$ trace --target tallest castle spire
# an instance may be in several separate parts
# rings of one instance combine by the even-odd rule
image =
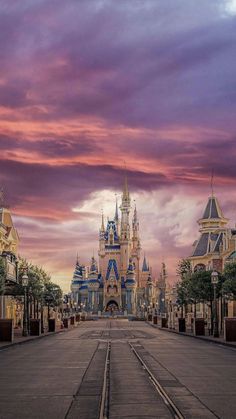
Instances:
[[[127,174],[126,176],[125,174],[124,183],[122,198],[122,206],[126,207],[130,207],[130,196],[128,186]]]

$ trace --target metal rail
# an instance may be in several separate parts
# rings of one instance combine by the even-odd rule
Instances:
[[[159,394],[169,409],[172,414],[174,418],[179,419],[185,419],[185,418],[177,407],[174,403],[170,398],[162,386],[152,373],[151,371],[145,362],[141,357],[132,344],[132,343],[129,342],[131,349],[141,364],[142,366],[149,376],[150,379],[156,390]]]
[[[107,344],[107,350],[105,364],[103,382],[102,396],[101,399],[100,410],[99,419],[108,419],[109,415],[109,385],[110,365],[110,359],[111,345],[109,341]]]

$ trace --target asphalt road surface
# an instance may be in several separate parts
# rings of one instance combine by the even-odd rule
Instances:
[[[0,351],[0,419],[29,419],[53,418],[62,419],[93,419],[106,417],[110,419],[137,418],[215,418],[236,419],[236,350],[231,348],[155,329],[143,322],[111,319],[85,322],[72,330]]]

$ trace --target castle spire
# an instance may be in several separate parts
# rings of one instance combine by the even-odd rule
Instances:
[[[105,233],[104,217],[103,209],[102,211],[102,216],[101,229],[101,233]]]
[[[127,174],[125,172],[124,182],[122,198],[122,204],[126,204],[126,205],[130,206],[130,196],[128,186]]]
[[[136,224],[138,222],[137,211],[136,204],[135,202],[134,213],[133,218],[133,222]]]
[[[116,197],[116,201],[115,216],[115,222],[118,222],[119,217],[118,212],[118,207],[117,194]]]
[[[142,272],[148,272],[149,270],[146,259],[146,255],[144,254],[143,264],[142,268]]]

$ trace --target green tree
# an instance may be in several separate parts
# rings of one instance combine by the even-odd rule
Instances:
[[[236,263],[234,262],[233,264],[233,262],[226,265],[223,273],[225,280],[222,287],[222,293],[225,297],[226,296],[231,299],[235,299],[236,297]]]
[[[0,257],[0,295],[3,295],[4,294],[5,286],[6,270],[5,264],[3,259],[4,258]]]
[[[183,280],[191,276],[192,272],[191,264],[190,260],[186,259],[181,259],[178,264],[178,266],[176,271],[178,278],[179,276],[181,280]]]
[[[62,301],[62,297],[63,295],[60,286],[50,281],[49,281],[45,283],[44,290],[44,300],[47,304],[48,305],[52,307],[57,307],[61,305]]]
[[[181,317],[183,317],[183,307],[187,308],[187,305],[189,301],[188,291],[189,289],[189,283],[191,276],[192,272],[191,263],[188,259],[181,259],[178,264],[177,270],[176,271],[177,275],[180,279],[178,283],[177,284],[177,304],[179,304],[181,308]]]
[[[38,318],[39,310],[39,302],[41,307],[41,313],[42,311],[42,306],[45,305],[49,307],[54,307],[60,305],[62,297],[62,291],[60,287],[52,282],[49,274],[41,267],[34,265],[25,259],[21,258],[19,260],[19,282],[14,288],[13,293],[15,296],[24,295],[24,290],[21,283],[23,274],[27,271],[28,281],[28,289],[30,305],[30,315]]]

